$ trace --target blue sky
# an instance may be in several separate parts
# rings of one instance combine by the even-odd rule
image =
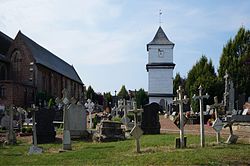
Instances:
[[[126,85],[126,88],[132,90],[141,88],[148,89],[148,84],[147,73],[145,67],[147,63],[147,58],[146,44],[152,40],[159,26],[159,9],[162,9],[162,21],[161,25],[170,40],[175,43],[174,54],[174,63],[176,63],[174,74],[178,72],[185,77],[187,73],[201,56],[203,54],[212,59],[216,69],[218,68],[219,59],[223,47],[229,39],[235,35],[241,25],[248,29],[250,28],[250,1],[246,0],[237,1],[229,0],[202,0],[198,1],[184,0],[113,0],[74,0],[70,1],[64,0],[0,0],[0,31],[14,38],[18,31],[20,30],[38,43],[75,67],[79,75],[86,86],[91,85],[96,92],[111,92],[113,95],[115,90],[119,91],[122,85]]]

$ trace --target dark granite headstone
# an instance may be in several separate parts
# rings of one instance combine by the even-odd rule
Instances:
[[[55,111],[53,110],[51,110],[43,108],[42,109],[38,109],[40,110],[36,112],[36,120],[37,138],[37,142],[38,144],[54,142],[56,134],[54,126],[53,121],[55,115]]]
[[[161,126],[159,120],[159,112],[163,112],[163,110],[161,106],[159,104],[155,103],[153,103],[145,105],[143,109],[142,116],[141,129],[142,129],[144,134],[160,134],[160,130]]]

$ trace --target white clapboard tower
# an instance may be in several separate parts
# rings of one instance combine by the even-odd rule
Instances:
[[[167,109],[167,106],[173,103],[173,72],[175,65],[173,62],[173,53],[174,43],[170,41],[160,26],[155,36],[151,42],[147,44],[148,58],[148,63],[146,67],[148,74],[148,87],[149,103],[155,102],[160,104],[165,109]]]

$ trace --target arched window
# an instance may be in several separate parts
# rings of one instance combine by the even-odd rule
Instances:
[[[12,63],[13,77],[14,80],[19,81],[22,79],[21,70],[22,58],[21,54],[19,50],[15,50],[12,55],[11,59]]]
[[[166,109],[165,100],[163,99],[161,99],[159,103],[159,105],[161,105],[164,110]]]

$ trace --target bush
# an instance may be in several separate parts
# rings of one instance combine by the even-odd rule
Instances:
[[[27,127],[26,129],[26,133],[32,133],[32,128],[31,127]]]
[[[24,126],[21,130],[22,133],[25,133],[27,130]]]
[[[118,122],[121,122],[121,118],[119,117],[114,117],[113,116],[112,121]]]

